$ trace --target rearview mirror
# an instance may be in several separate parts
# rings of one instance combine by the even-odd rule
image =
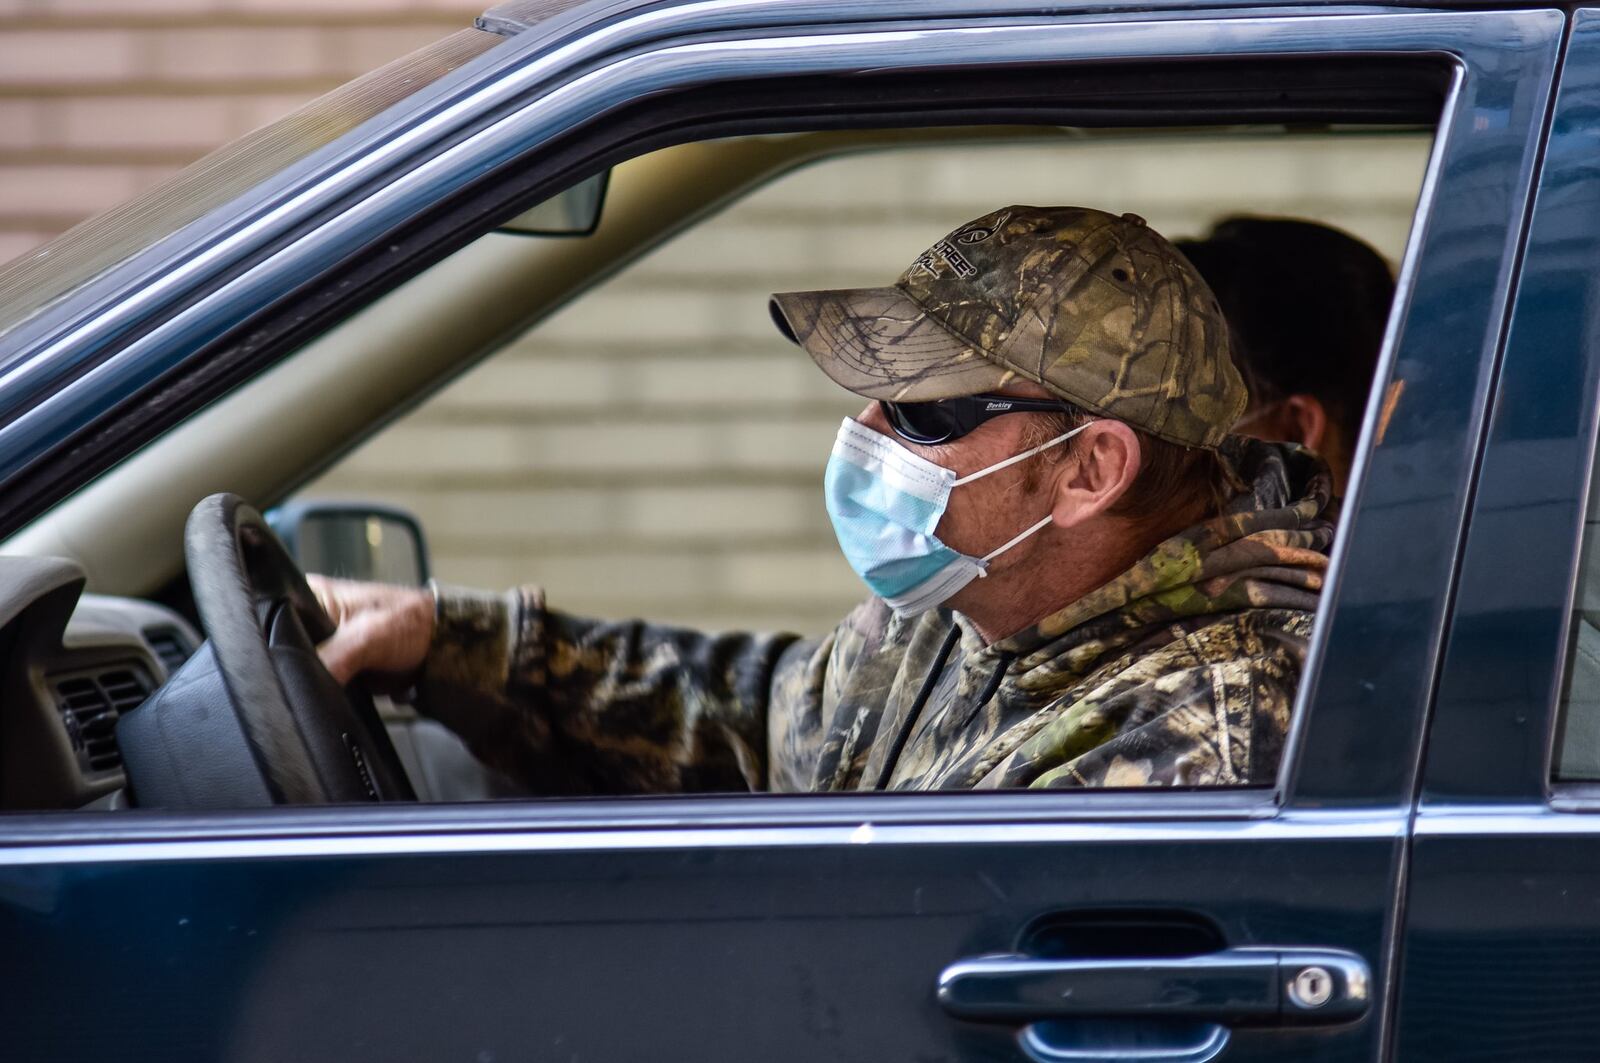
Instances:
[[[404,510],[362,502],[301,501],[287,504],[267,513],[267,519],[302,571],[334,577],[416,586],[424,584],[430,579],[426,545],[419,521]]]
[[[542,202],[502,225],[497,231],[520,235],[547,236],[581,236],[593,233],[599,222],[610,172],[606,170],[582,181]]]

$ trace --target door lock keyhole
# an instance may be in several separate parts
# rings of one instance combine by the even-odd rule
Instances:
[[[1300,970],[1289,985],[1289,995],[1292,1002],[1299,1007],[1305,1009],[1314,1009],[1322,1007],[1330,1000],[1333,994],[1333,978],[1328,970],[1319,966],[1309,966]]]

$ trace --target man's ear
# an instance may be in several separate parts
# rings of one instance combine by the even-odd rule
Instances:
[[[1141,447],[1135,430],[1122,422],[1109,419],[1094,420],[1074,439],[1071,454],[1060,466],[1055,481],[1055,503],[1052,509],[1052,518],[1058,527],[1072,527],[1105,512],[1119,500],[1137,479],[1142,461]]]
[[[1289,441],[1298,442],[1312,450],[1322,452],[1328,428],[1328,417],[1326,409],[1319,399],[1309,393],[1295,393],[1283,400],[1284,417],[1290,426],[1293,434],[1286,437]]]

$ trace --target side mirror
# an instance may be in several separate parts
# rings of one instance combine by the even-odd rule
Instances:
[[[302,570],[335,577],[419,586],[430,578],[425,538],[417,518],[404,510],[363,502],[302,501],[289,503],[266,513],[267,520]]]
[[[583,180],[533,207],[500,226],[496,231],[519,235],[542,236],[586,236],[592,234],[598,225],[611,171],[607,170]]]

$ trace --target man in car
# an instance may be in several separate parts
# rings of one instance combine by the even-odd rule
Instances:
[[[1361,240],[1330,226],[1290,218],[1231,217],[1220,221],[1203,240],[1176,243],[1213,290],[1230,324],[1232,354],[1246,382],[1252,401],[1234,432],[1259,438],[1300,443],[1321,454],[1330,465],[1336,497],[1343,494],[1377,363],[1395,287],[1389,266],[1378,252]]]
[[[870,402],[841,428],[824,474],[824,497],[846,558],[874,593],[826,636],[710,634],[643,623],[594,621],[556,612],[533,587],[502,595],[317,581],[318,592],[339,628],[322,653],[337,679],[379,672],[417,683],[420,705],[459,733],[483,760],[548,793],[1262,784],[1273,779],[1325,569],[1327,469],[1306,450],[1228,436],[1246,401],[1219,306],[1191,264],[1138,217],[1081,209],[1012,206],[962,226],[920,256],[893,287],[775,295],[774,320],[834,380]]]

